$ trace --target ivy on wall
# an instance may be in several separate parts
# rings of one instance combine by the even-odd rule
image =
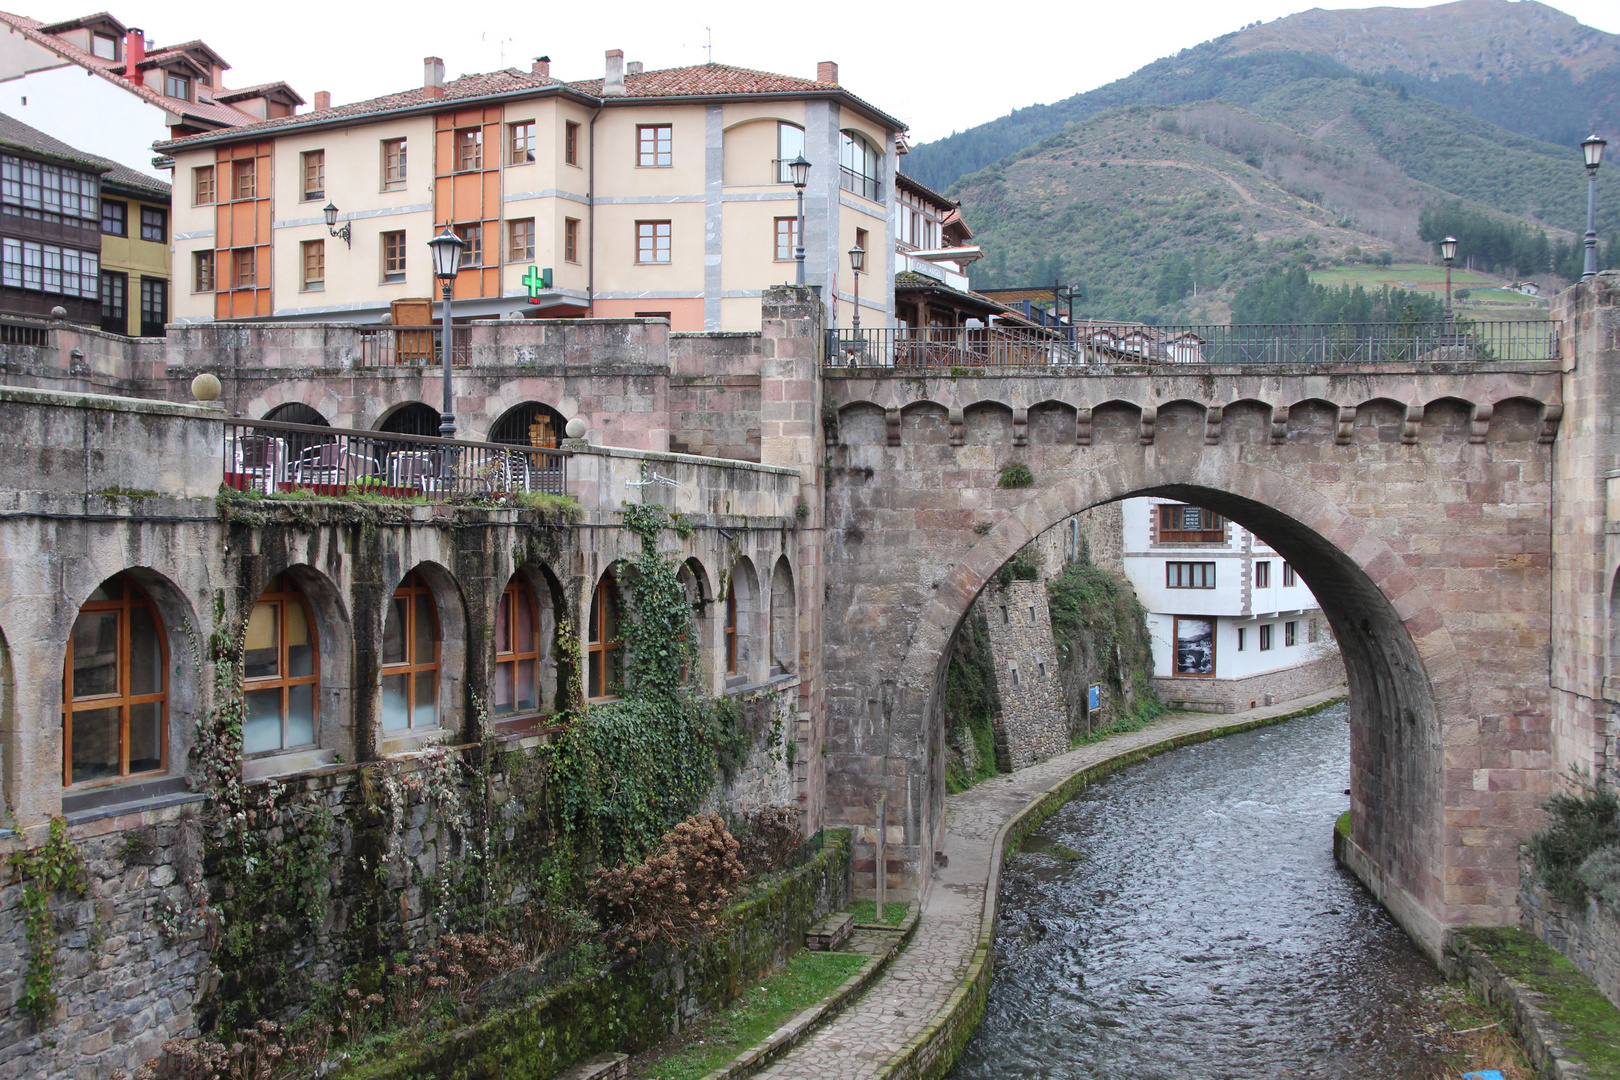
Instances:
[[[43,845],[10,854],[8,864],[19,876],[23,886],[20,907],[29,948],[28,966],[23,991],[16,1003],[42,1027],[57,1007],[56,979],[57,971],[54,925],[50,904],[51,897],[64,891],[82,899],[88,893],[88,881],[84,859],[68,836],[64,818],[54,817],[50,822],[48,838]]]

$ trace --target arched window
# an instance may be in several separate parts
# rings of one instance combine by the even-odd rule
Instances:
[[[688,628],[677,638],[683,649],[682,667],[679,680],[684,686],[693,672],[694,662],[701,671],[703,648],[703,637],[702,630],[706,597],[706,577],[700,563],[693,559],[689,559],[681,564],[677,574],[677,579],[684,589],[686,600],[690,608]]]
[[[538,708],[539,694],[540,639],[538,611],[532,591],[515,575],[503,592],[496,617],[495,634],[496,664],[493,715],[504,716],[533,712]]]
[[[880,154],[861,134],[847,130],[840,133],[841,186],[846,190],[875,201],[881,201],[881,191],[879,171]]]
[[[68,785],[161,772],[166,768],[167,660],[165,635],[157,610],[144,592],[123,574],[102,583],[81,608],[69,638],[64,666],[63,715],[63,782]]]
[[[726,605],[726,615],[724,631],[725,643],[726,675],[738,674],[739,657],[738,640],[738,616],[736,586],[734,581],[732,587],[728,589]]]
[[[771,669],[773,676],[795,671],[797,655],[796,624],[796,598],[791,567],[786,556],[781,556],[777,562],[772,577],[770,604]]]
[[[778,183],[792,183],[793,178],[789,164],[805,153],[805,135],[803,127],[783,121],[778,123],[776,170]]]
[[[438,436],[442,415],[436,410],[425,404],[418,402],[411,402],[389,413],[379,426],[378,430],[391,433],[422,436]]]
[[[440,634],[436,604],[430,588],[417,572],[412,571],[397,588],[388,607],[384,626],[382,669],[382,728],[386,732],[433,727],[438,721],[438,689]]]
[[[610,574],[604,573],[599,581],[591,604],[587,643],[588,657],[588,700],[601,700],[617,696],[621,680],[619,613],[617,590]]]
[[[311,745],[316,741],[318,689],[316,633],[307,600],[290,575],[279,575],[257,600],[248,620],[243,669],[247,714],[243,726],[243,753],[253,754]]]
[[[490,431],[489,442],[512,445],[531,446],[556,449],[567,423],[557,410],[538,402],[526,402],[510,409],[500,417]]]
[[[330,427],[329,422],[325,416],[312,407],[301,402],[290,402],[275,407],[265,415],[264,420],[313,426]]]

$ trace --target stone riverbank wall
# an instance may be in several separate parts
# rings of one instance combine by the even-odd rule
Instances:
[[[1523,929],[1560,952],[1597,985],[1610,1001],[1620,1007],[1620,914],[1590,894],[1582,907],[1562,903],[1536,883],[1531,869],[1526,860],[1521,863],[1521,884],[1519,900]]]

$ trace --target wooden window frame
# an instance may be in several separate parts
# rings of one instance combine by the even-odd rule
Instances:
[[[300,291],[305,292],[324,291],[325,242],[323,238],[300,242]],[[312,276],[312,255],[318,265],[316,269],[319,276]]]
[[[102,328],[110,332],[127,335],[129,331],[129,297],[128,272],[104,270],[99,273],[102,311],[101,316]],[[109,304],[114,302],[116,306],[109,312]]]
[[[257,198],[257,158],[246,158],[232,161],[231,191],[232,201],[243,201]]]
[[[194,100],[193,93],[193,79],[188,76],[165,71],[164,84],[164,96],[178,100],[190,102]],[[180,87],[181,93],[173,92],[177,83]]]
[[[533,119],[507,123],[507,142],[508,156],[507,165],[521,165],[533,163],[537,160],[535,151],[536,123]]]
[[[1168,560],[1166,564],[1166,589],[1193,589],[1208,590],[1216,588],[1217,573],[1215,561],[1184,561]],[[1182,583],[1177,579],[1184,579],[1192,583]],[[1184,573],[1178,568],[1188,568]]]
[[[276,577],[254,603],[255,610],[261,605],[272,605],[277,608],[276,625],[277,675],[254,678],[246,678],[244,665],[243,694],[277,689],[281,690],[281,738],[279,748],[252,753],[254,757],[279,753],[318,745],[320,737],[320,705],[319,674],[321,654],[319,636],[312,608],[306,595],[293,579],[284,573]],[[307,676],[289,676],[286,607],[295,602],[302,608],[310,637],[311,653],[311,674]],[[288,716],[291,687],[311,685],[314,710],[312,717],[312,737],[309,743],[288,744]]]
[[[380,233],[380,249],[382,261],[382,283],[403,283],[406,279],[408,260],[405,230],[392,230]]]
[[[564,262],[579,264],[578,256],[580,219],[570,218],[565,218],[564,239]]]
[[[1226,519],[1222,516],[1200,508],[1178,503],[1166,503],[1155,506],[1158,528],[1157,543],[1224,543],[1226,539]],[[1212,528],[1202,527],[1196,530],[1184,529],[1184,511],[1190,508],[1199,511],[1201,515],[1209,515],[1216,527]]]
[[[392,676],[405,676],[406,698],[406,724],[402,728],[382,728],[385,738],[437,728],[442,724],[441,692],[442,624],[439,614],[437,598],[429,585],[421,577],[418,571],[411,570],[388,598],[391,611],[393,600],[406,599],[406,617],[402,632],[405,649],[405,661],[379,664],[379,705],[383,699],[382,681]],[[432,659],[425,662],[415,655],[416,646],[417,596],[427,596],[432,619]],[[415,722],[417,710],[416,687],[418,673],[433,672],[433,720],[431,724],[418,726]],[[387,614],[385,610],[384,633],[386,637]],[[385,721],[379,715],[379,727]]]
[[[1274,632],[1275,624],[1260,624],[1258,638],[1258,645],[1259,651],[1272,651],[1274,647]]]
[[[195,167],[192,169],[193,183],[193,206],[212,205],[217,202],[217,167],[213,165]]]
[[[152,337],[163,336],[165,327],[169,319],[172,307],[169,295],[169,279],[143,274],[140,279],[140,303],[141,329],[140,337]],[[162,318],[158,319],[147,318],[153,311],[149,301],[154,292],[162,298]]]
[[[481,126],[455,128],[453,134],[454,172],[459,173],[483,171],[483,130]]]
[[[1254,589],[1265,589],[1270,588],[1270,560],[1257,560],[1254,565]]]
[[[578,149],[581,124],[574,121],[565,121],[564,140],[564,163],[571,166],[580,167]]]
[[[455,233],[466,242],[461,252],[458,269],[478,268],[484,266],[484,250],[483,221],[460,223],[454,226]]]
[[[1283,564],[1282,582],[1284,588],[1297,586],[1297,575],[1291,564],[1285,561]]]
[[[102,234],[127,238],[129,234],[129,218],[128,211],[129,205],[125,200],[108,199],[102,198],[100,220]],[[109,220],[117,226],[115,229],[108,229]]]
[[[637,168],[671,168],[673,163],[673,124],[640,124],[636,125],[637,145]]]
[[[795,237],[798,221],[796,216],[778,217],[774,218],[775,244],[774,262],[795,262]],[[784,248],[784,225],[786,225],[786,244]]]
[[[147,242],[167,244],[169,239],[168,208],[141,205],[140,210],[140,240]],[[149,230],[154,231],[156,236],[148,235]]]
[[[193,293],[210,293],[216,291],[217,272],[216,253],[212,248],[193,252]]]
[[[672,264],[673,233],[672,220],[667,219],[636,220],[636,265],[657,266],[667,266]],[[651,259],[642,259],[643,250],[644,230],[649,229],[653,230],[645,236],[652,241],[650,251],[655,257]],[[660,260],[656,258],[661,250],[667,257]],[[664,235],[660,237],[658,230],[660,226],[664,228]],[[663,244],[661,249],[659,243],[661,239]]]
[[[515,219],[507,221],[507,261],[515,263],[533,262],[535,258],[536,242],[535,218]],[[516,234],[519,227],[527,227],[527,248],[520,252],[515,242],[517,238]]]
[[[604,573],[599,580],[591,601],[587,630],[587,670],[586,685],[587,701],[599,702],[617,699],[622,670],[619,655],[623,642],[617,633],[622,615],[616,585],[610,573]],[[613,615],[611,630],[616,632],[604,639],[602,631],[602,617],[610,611]],[[593,683],[602,693],[591,697],[590,690]]]
[[[499,648],[498,625],[495,638],[495,685],[499,685],[502,667],[511,667],[514,705],[503,711],[495,700],[493,687],[491,693],[491,715],[505,719],[538,715],[543,711],[540,694],[540,661],[541,647],[540,610],[532,589],[515,575],[504,589],[497,606],[496,623],[505,622],[508,648],[504,651]],[[523,661],[532,661],[533,683],[531,696],[534,703],[530,709],[520,709],[516,704],[522,696],[517,684],[517,674]],[[516,650],[518,603],[527,605],[531,620],[530,651],[522,652]]]
[[[160,611],[145,590],[123,573],[108,579],[120,586],[119,598],[111,600],[88,600],[80,607],[75,619],[87,613],[114,612],[118,614],[116,654],[118,690],[114,693],[77,698],[73,696],[74,634],[70,627],[64,658],[62,723],[63,727],[62,774],[64,787],[94,787],[124,782],[136,777],[164,775],[168,770],[169,708],[169,657],[167,635]],[[72,777],[72,718],[75,713],[97,711],[111,708],[120,709],[119,734],[120,774],[115,777],[100,777],[75,783]],[[131,615],[136,606],[147,609],[158,632],[160,686],[158,692],[136,695],[130,693],[130,645]],[[160,764],[157,769],[136,773],[129,772],[129,715],[131,706],[159,703],[159,728]]]
[[[1246,637],[1246,628],[1242,627],[1236,627],[1236,642],[1237,640],[1236,651],[1240,652],[1245,651]]]
[[[408,167],[408,140],[404,138],[381,140],[381,191],[403,190],[407,187]],[[397,147],[397,158],[391,162],[390,149]],[[391,175],[391,171],[397,166],[397,175]]]
[[[1298,644],[1297,637],[1297,620],[1289,620],[1284,622],[1284,647],[1294,647]]]
[[[231,249],[230,284],[231,289],[248,289],[257,287],[257,248],[251,246]],[[245,260],[253,272],[244,279],[241,271]]]
[[[324,149],[316,149],[300,153],[300,182],[301,192],[300,201],[309,201],[325,199],[324,166]]]

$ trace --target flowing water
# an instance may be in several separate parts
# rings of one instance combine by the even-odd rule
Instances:
[[[1090,787],[1050,820],[1005,867],[993,987],[984,1019],[951,1076],[952,1080],[1048,1078],[1114,1080],[1241,1080],[1286,1077],[1359,1079],[1425,1077],[1439,1061],[1425,1045],[1423,1003],[1441,978],[1388,915],[1331,857],[1331,829],[1348,804],[1348,709],[1340,704],[1315,715],[1159,755]]]

